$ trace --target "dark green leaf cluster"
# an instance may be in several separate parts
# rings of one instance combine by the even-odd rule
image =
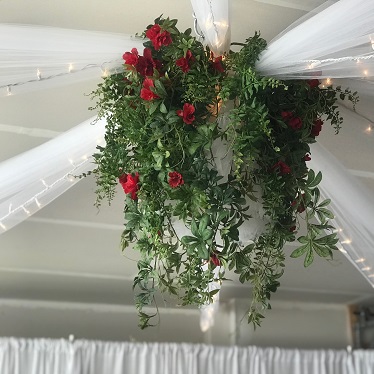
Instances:
[[[253,291],[247,320],[257,326],[263,317],[262,310],[270,308],[269,300],[280,284],[279,279],[283,273],[286,242],[298,240],[300,246],[292,252],[291,257],[305,256],[304,266],[311,265],[314,254],[331,258],[337,239],[329,220],[334,217],[327,208],[329,200],[320,201],[319,183],[323,177],[306,166],[310,151],[309,144],[315,142],[320,130],[323,114],[338,130],[342,121],[336,107],[337,94],[356,103],[356,93],[330,87],[323,89],[308,81],[279,81],[273,78],[260,76],[256,71],[256,62],[267,43],[257,34],[247,40],[240,51],[218,58],[192,36],[190,29],[182,33],[176,27],[176,20],[156,19],[160,32],[170,36],[170,40],[156,49],[152,41],[143,43],[153,57],[147,63],[153,65],[145,77],[137,59],[124,67],[124,71],[105,78],[94,93],[100,117],[106,117],[106,144],[95,153],[98,204],[105,198],[111,201],[120,179],[126,193],[124,212],[125,228],[122,237],[123,250],[131,245],[142,254],[133,287],[137,290],[136,303],[143,329],[157,313],[146,313],[145,307],[156,306],[157,291],[167,292],[176,297],[182,305],[203,305],[212,301],[215,291],[210,291],[209,283],[224,281],[225,269],[234,270],[242,283],[250,282]],[[251,206],[260,202],[263,208],[264,231],[249,242],[241,243],[240,229],[251,216]],[[226,173],[218,167],[217,147],[229,166]],[[307,234],[297,237],[298,228],[305,225]],[[185,105],[194,111],[184,114]],[[213,270],[220,266],[218,275]],[[143,95],[148,88],[148,96]]]

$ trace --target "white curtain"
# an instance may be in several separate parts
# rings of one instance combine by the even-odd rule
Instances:
[[[32,340],[8,338],[1,338],[0,343],[0,373],[5,374],[185,374],[372,374],[374,370],[374,351],[354,351],[350,353],[345,351],[325,350],[306,350],[248,347],[217,347],[213,346],[169,343],[165,344],[125,343],[90,341],[81,340],[71,343],[64,340],[52,340],[44,339]]]

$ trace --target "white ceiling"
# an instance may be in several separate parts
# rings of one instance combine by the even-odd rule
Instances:
[[[133,296],[131,288],[132,279],[136,271],[136,254],[130,252],[122,254],[119,247],[119,239],[122,227],[122,193],[118,194],[111,207],[103,206],[100,211],[93,207],[95,184],[87,178],[22,224],[0,236],[0,298],[23,299],[132,305]],[[109,31],[133,34],[140,31],[155,18],[161,14],[180,19],[179,26],[183,29],[192,26],[192,10],[188,0],[148,0],[137,2],[126,0],[32,0],[0,0],[0,22],[36,24],[78,29]],[[88,109],[91,100],[83,95],[94,89],[96,82],[88,82],[60,88],[0,98],[0,125],[11,125],[11,131],[0,126],[0,161],[16,155],[45,142],[48,138],[17,134],[18,127],[52,130],[61,133],[93,115]],[[281,288],[276,298],[283,300],[292,300],[350,304],[373,298],[373,290],[361,275],[339,252],[332,261],[317,259],[310,268],[304,269],[301,260],[287,260],[286,272],[281,281]],[[269,40],[304,13],[303,9],[307,9],[323,1],[232,0],[231,10],[232,22],[232,40],[242,41],[256,30],[261,30],[262,36]],[[357,129],[348,123],[337,138],[327,126],[320,140],[349,168],[374,174],[373,157],[373,136],[365,134],[365,128]],[[248,288],[232,281],[223,287],[222,300],[247,296]],[[363,182],[374,192],[374,180],[363,177]],[[285,251],[291,253],[291,247]]]

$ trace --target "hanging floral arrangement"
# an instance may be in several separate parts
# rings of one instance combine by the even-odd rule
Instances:
[[[136,302],[142,328],[151,324],[151,318],[158,315],[156,297],[159,291],[175,295],[181,305],[193,304],[200,306],[211,302],[216,290],[211,291],[210,282],[223,282],[228,269],[234,271],[242,283],[249,282],[253,289],[249,297],[248,322],[260,325],[264,310],[270,308],[270,296],[279,287],[284,268],[285,256],[297,257],[304,256],[304,265],[309,267],[315,255],[331,258],[338,240],[329,221],[334,216],[328,209],[329,200],[321,200],[318,186],[323,176],[307,167],[311,156],[309,144],[315,142],[327,120],[339,131],[342,120],[335,105],[338,96],[357,102],[356,93],[331,87],[321,88],[317,79],[284,81],[258,75],[255,66],[260,54],[266,47],[266,42],[257,34],[247,40],[239,52],[231,52],[224,56],[215,56],[187,31],[181,33],[176,27],[176,20],[158,18],[145,32],[144,51],[133,49],[123,54],[125,71],[107,76],[94,93],[100,118],[106,118],[106,144],[95,153],[98,205],[104,199],[112,200],[119,182],[125,194],[124,214],[125,224],[121,242],[124,250],[131,245],[141,253],[134,288],[138,290]],[[253,221],[253,206],[258,206],[256,219],[262,222],[262,228],[248,239],[248,222]],[[285,243],[296,241],[300,244],[291,253],[285,253]],[[154,305],[157,310],[151,314],[146,307]]]

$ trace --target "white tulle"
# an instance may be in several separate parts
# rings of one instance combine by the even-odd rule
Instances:
[[[266,76],[280,77],[284,79],[291,78],[318,78],[365,77],[374,75],[374,52],[372,46],[374,35],[374,0],[341,0],[335,3],[322,6],[298,21],[269,43],[267,50],[263,52],[257,65],[257,70]]]
[[[80,180],[77,176],[94,168],[92,156],[98,144],[104,145],[105,121],[101,120],[93,125],[94,117],[61,135],[33,149],[1,163],[0,168],[1,187],[0,192],[0,233],[4,232],[21,222],[62,194]]]
[[[126,35],[111,33],[65,29],[43,26],[11,24],[0,24],[0,95],[15,94],[25,91],[53,87],[63,84],[76,83],[83,80],[95,79],[99,80],[102,75],[109,74],[112,70],[120,69],[123,64],[122,54],[135,46],[141,50],[143,40]]]
[[[200,31],[204,36],[204,43],[208,44],[210,48],[216,56],[221,55],[229,50],[230,42],[229,8],[229,0],[191,0],[191,2]]]
[[[335,217],[333,223],[337,230],[340,238],[339,248],[344,254],[358,269],[373,286],[374,284],[374,269],[372,269],[374,262],[374,253],[372,249],[374,241],[374,200],[371,193],[362,185],[358,181],[354,176],[350,174],[332,154],[322,147],[318,142],[312,145],[312,159],[309,164],[314,170],[322,172],[323,178],[319,188],[323,196],[332,200],[330,207],[334,213]]]

